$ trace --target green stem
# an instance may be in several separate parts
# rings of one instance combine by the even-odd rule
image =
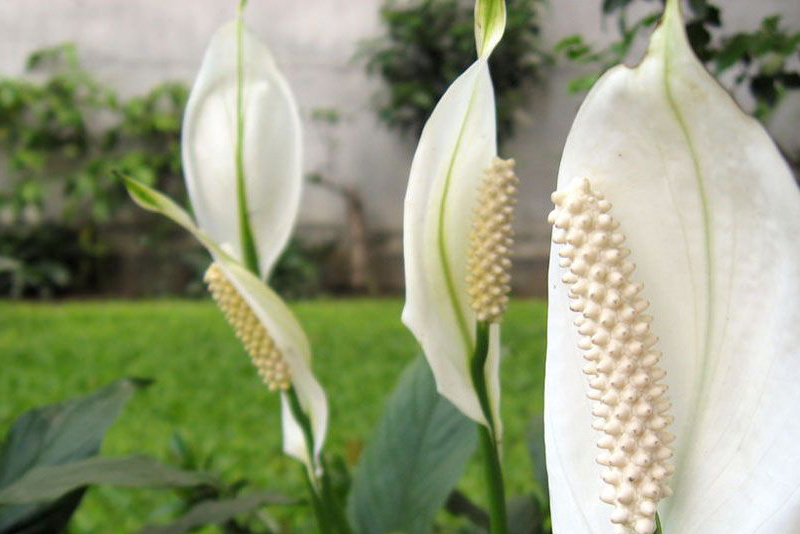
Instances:
[[[662,526],[660,518],[657,512],[655,516],[656,528],[654,534],[663,534]]]
[[[258,257],[253,234],[249,219],[247,201],[244,167],[244,112],[243,108],[244,72],[243,45],[243,11],[247,0],[242,0],[239,6],[236,33],[237,31],[237,53],[236,121],[235,167],[236,177],[237,203],[240,237],[244,266],[256,275],[260,277]]]
[[[324,534],[331,534],[329,523],[327,520],[324,504],[320,498],[307,468],[303,465],[302,469],[307,488],[309,492],[311,504],[313,510],[321,533]]]
[[[490,518],[490,534],[507,534],[507,515],[505,505],[505,495],[499,447],[486,384],[485,367],[489,349],[489,322],[477,322],[476,327],[476,345],[475,352],[471,361],[471,371],[472,379],[483,413],[489,425],[478,424],[481,446],[483,454],[485,475],[488,491]]]
[[[298,398],[296,391],[292,385],[286,392],[292,414],[298,422],[303,432],[310,464],[310,469],[304,469],[315,512],[321,531],[325,534],[332,532],[332,526],[336,525],[334,530],[340,534],[350,534],[350,529],[341,505],[335,496],[332,488],[326,467],[324,463],[324,459],[320,459],[321,465],[317,465],[314,447],[314,440],[310,421]]]
[[[300,402],[294,387],[291,385],[285,394],[289,402],[291,413],[299,424],[303,433],[306,447],[306,452],[309,458],[309,466],[304,466],[303,471],[311,499],[312,507],[314,511],[320,531],[324,534],[331,534],[330,523],[328,517],[327,508],[320,492],[320,485],[317,476],[317,468],[315,459],[314,442],[310,421]]]
[[[323,500],[326,504],[328,511],[328,515],[334,522],[339,533],[342,534],[351,534],[351,530],[344,512],[344,508],[334,492],[330,479],[327,468],[325,464],[324,458],[321,458],[322,470],[322,475],[321,479]]]
[[[478,425],[484,461],[484,469],[488,490],[490,518],[490,534],[507,534],[507,519],[505,505],[505,495],[501,464],[496,443],[487,427],[483,425]]]

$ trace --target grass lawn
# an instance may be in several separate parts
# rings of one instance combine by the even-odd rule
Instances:
[[[168,460],[171,435],[178,430],[200,452],[213,455],[216,469],[230,479],[244,476],[260,487],[304,496],[298,464],[281,455],[278,398],[261,385],[248,359],[222,315],[210,301],[163,301],[135,302],[80,302],[60,304],[0,303],[0,435],[4,434],[15,417],[29,408],[91,391],[122,376],[154,377],[156,384],[135,397],[109,434],[102,451],[106,455],[144,453]],[[385,398],[407,362],[418,353],[416,342],[399,321],[402,304],[400,300],[324,300],[299,303],[293,306],[313,345],[315,370],[329,396],[332,419],[326,450],[340,453],[353,465],[380,412]],[[505,429],[504,460],[509,496],[530,491],[533,485],[525,438],[531,418],[541,413],[545,339],[545,304],[532,300],[514,302],[504,322],[503,400],[502,410]],[[174,501],[166,491],[102,489],[91,490],[73,523],[75,534],[136,532],[142,525],[169,519]],[[483,502],[482,470],[475,457],[459,486],[478,502]]]

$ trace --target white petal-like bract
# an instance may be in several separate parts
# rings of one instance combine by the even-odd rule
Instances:
[[[600,79],[582,105],[568,138],[559,172],[558,189],[563,191],[584,177],[614,205],[615,216],[625,237],[655,323],[674,412],[675,454],[674,495],[658,506],[665,532],[717,534],[794,534],[800,531],[800,420],[795,412],[800,403],[800,215],[800,192],[787,165],[762,126],[742,110],[696,59],[687,41],[677,2],[671,0],[643,61],[634,68],[616,66]],[[551,254],[545,421],[554,534],[604,534],[610,531],[611,507],[599,501],[601,467],[595,463],[597,433],[592,428],[591,402],[581,369],[583,362],[565,285],[555,252]]]
[[[495,109],[494,94],[486,57],[480,58],[449,87],[425,125],[411,168],[404,210],[404,241],[406,296],[403,320],[420,343],[434,374],[439,392],[474,421],[487,424],[471,380],[469,366],[475,344],[475,313],[471,310],[467,288],[469,238],[479,185],[496,152]],[[492,324],[486,372],[493,415],[498,425],[499,385],[499,324]]]
[[[243,168],[247,214],[259,263],[259,272],[266,278],[287,242],[297,215],[302,184],[301,127],[296,103],[288,85],[267,48],[251,33],[243,29],[242,41],[243,91]],[[199,227],[215,242],[230,246],[236,259],[242,261],[244,256],[237,195],[236,153],[237,129],[237,21],[222,26],[213,37],[190,95],[184,117],[182,136],[182,156],[188,191]]]

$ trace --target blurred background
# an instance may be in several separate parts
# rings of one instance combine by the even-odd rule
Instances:
[[[82,0],[0,1],[0,294],[8,296],[61,297],[200,295],[205,253],[174,227],[134,208],[109,171],[118,167],[183,199],[179,147],[182,107],[210,37],[220,24],[234,16],[236,3],[211,0],[189,2]],[[421,126],[444,89],[473,58],[471,2],[452,0],[309,0],[291,3],[253,0],[247,10],[247,25],[267,43],[294,90],[304,121],[305,170],[307,179],[296,235],[272,282],[289,297],[308,297],[320,294],[399,294],[402,290],[402,205],[411,160]],[[509,0],[509,30],[491,62],[498,98],[502,156],[516,158],[521,187],[516,223],[514,291],[521,295],[543,295],[549,231],[546,221],[562,146],[583,95],[600,71],[619,60],[638,61],[660,5],[658,0]],[[794,0],[727,0],[713,4],[691,1],[687,10],[694,47],[749,112],[759,115],[791,160],[800,153],[797,33],[800,28],[800,4]]]
[[[180,160],[180,127],[185,100],[213,32],[235,16],[237,0],[0,0],[0,436],[24,423],[36,407],[96,391],[116,399],[118,411],[108,414],[91,454],[97,454],[104,433],[130,395],[136,395],[103,444],[103,458],[143,453],[175,467],[214,472],[219,484],[158,492],[82,486],[48,508],[62,527],[20,530],[20,508],[0,504],[0,534],[68,531],[73,534],[142,533],[221,532],[225,534],[313,532],[311,513],[294,498],[305,493],[300,468],[281,453],[279,398],[261,384],[243,348],[202,286],[208,255],[177,225],[135,207],[111,171],[121,169],[187,205]],[[422,126],[445,89],[474,59],[472,0],[249,0],[246,24],[267,44],[294,91],[303,118],[305,188],[296,233],[269,282],[289,300],[314,349],[314,370],[330,398],[331,424],[325,451],[339,493],[344,496],[393,385],[420,348],[399,320],[403,304],[402,213],[409,168]],[[582,98],[603,71],[618,62],[637,63],[661,11],[662,0],[508,0],[508,29],[490,61],[497,99],[501,157],[515,157],[521,182],[516,219],[512,305],[503,320],[503,458],[513,534],[549,534],[547,487],[541,429],[546,322],[546,258],[550,231],[546,221],[562,148]],[[686,29],[695,52],[747,112],[763,122],[797,174],[800,161],[800,2],[795,0],[683,0]],[[473,457],[436,519],[435,532],[484,533],[482,465]],[[20,472],[9,477],[10,447],[0,447],[0,493]],[[86,402],[58,407],[78,418],[94,417]],[[65,424],[47,408],[39,430],[62,436],[48,425]],[[125,376],[156,379],[148,389],[142,381],[114,382]],[[22,458],[29,459],[29,442],[17,439]]]

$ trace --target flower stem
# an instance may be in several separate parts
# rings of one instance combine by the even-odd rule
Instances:
[[[489,349],[489,322],[478,321],[476,325],[476,345],[475,352],[471,361],[471,371],[472,379],[487,425],[478,424],[478,428],[484,461],[484,468],[488,494],[490,517],[490,534],[507,534],[507,517],[505,505],[505,495],[500,457],[500,448],[488,395],[485,372],[485,367]]]
[[[490,534],[507,534],[507,522],[505,506],[505,497],[502,472],[497,446],[488,428],[483,425],[478,425],[482,450],[484,459],[484,468],[488,491],[490,518]]]
[[[662,526],[660,518],[657,512],[655,516],[656,528],[654,534],[663,534]]]
[[[327,508],[329,516],[336,526],[336,528],[340,534],[351,534],[351,530],[348,522],[346,518],[342,504],[334,492],[324,458],[320,459],[322,470],[321,480],[323,500]]]
[[[290,406],[292,414],[301,427],[304,437],[309,464],[303,468],[304,476],[310,496],[311,504],[315,514],[320,531],[324,534],[331,534],[327,510],[324,502],[320,493],[321,485],[318,478],[318,469],[316,464],[313,435],[309,418],[303,409],[294,387],[290,386],[285,394]]]
[[[302,469],[307,488],[309,492],[311,505],[313,510],[321,533],[324,534],[331,534],[329,521],[327,519],[324,504],[318,494],[314,481],[313,482],[307,468],[303,465]]]
[[[341,534],[350,534],[350,529],[341,505],[335,495],[324,463],[324,459],[320,458],[320,465],[317,465],[313,435],[310,421],[300,402],[295,390],[292,385],[285,393],[289,402],[291,411],[303,431],[309,462],[308,468],[304,470],[307,483],[311,496],[311,501],[321,532],[327,534],[334,532]]]

